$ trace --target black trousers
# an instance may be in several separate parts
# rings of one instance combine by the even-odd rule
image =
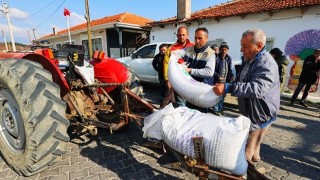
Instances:
[[[305,87],[304,92],[302,97],[300,101],[303,102],[305,101],[308,95],[310,89],[312,85],[311,83],[299,82],[298,86],[297,87],[294,92],[293,96],[291,98],[291,103],[295,103],[294,102],[297,98],[299,94],[305,85]]]

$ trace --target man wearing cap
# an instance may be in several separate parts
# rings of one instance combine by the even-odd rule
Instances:
[[[230,83],[234,78],[234,76],[231,69],[232,65],[232,58],[228,55],[229,47],[227,43],[225,42],[223,42],[220,46],[218,56],[217,54],[215,70],[214,75],[214,84],[219,83]],[[223,110],[222,112],[225,95],[221,95],[221,100],[214,106],[213,107],[213,113],[218,116],[223,115]]]

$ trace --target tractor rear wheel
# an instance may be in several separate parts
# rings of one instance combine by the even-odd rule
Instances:
[[[67,132],[69,122],[65,117],[65,111],[66,107],[65,102],[60,99],[60,89],[58,85],[52,82],[52,76],[48,71],[44,70],[40,64],[22,59],[0,60],[0,150],[3,157],[7,164],[20,175],[30,176],[47,168],[55,162],[59,160],[65,151],[65,146],[69,139]]]

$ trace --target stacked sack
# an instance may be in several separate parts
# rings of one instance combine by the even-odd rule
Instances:
[[[144,133],[143,138],[152,138],[164,141],[168,146],[181,153],[190,157],[195,158],[195,154],[192,139],[194,137],[203,137],[206,164],[212,167],[224,170],[236,175],[242,175],[246,174],[248,166],[245,154],[245,148],[250,126],[250,120],[243,116],[235,118],[216,116],[212,114],[207,114],[184,107],[175,108],[170,104],[163,109],[155,112],[149,116],[145,118],[145,125],[143,128]]]

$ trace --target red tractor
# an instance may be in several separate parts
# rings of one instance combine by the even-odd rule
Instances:
[[[83,55],[76,52],[69,53],[67,62],[54,59],[51,49],[38,49],[31,53],[0,53],[0,116],[0,151],[6,163],[20,175],[29,176],[42,171],[60,159],[65,150],[65,145],[69,140],[68,129],[73,133],[80,133],[87,132],[93,135],[97,134],[98,127],[109,129],[111,133],[127,125],[129,121],[134,120],[138,123],[144,118],[137,113],[139,112],[155,111],[155,107],[140,98],[141,87],[137,78],[133,73],[117,61],[110,58],[104,58],[103,52],[96,52],[92,65],[95,71],[94,76],[89,84],[87,71],[79,72],[84,65]],[[136,92],[130,91],[131,88]]]

